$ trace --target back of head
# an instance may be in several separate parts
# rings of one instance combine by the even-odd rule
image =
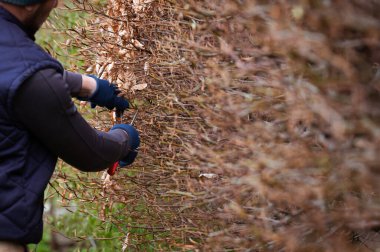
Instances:
[[[41,3],[47,1],[45,0],[0,0],[0,2],[8,3],[11,4],[21,6],[31,5]]]

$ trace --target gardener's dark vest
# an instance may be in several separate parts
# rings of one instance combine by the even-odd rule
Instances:
[[[35,44],[33,35],[29,35],[16,18],[0,7],[0,241],[15,241],[22,244],[37,243],[42,239],[42,227],[43,201],[44,191],[53,172],[56,163],[57,157],[53,155],[32,136],[22,125],[18,124],[12,114],[12,102],[17,91],[24,81],[40,70],[46,68],[53,68],[63,73],[63,69],[61,65]]]

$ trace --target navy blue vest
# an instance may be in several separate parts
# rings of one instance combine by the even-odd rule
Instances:
[[[55,60],[34,43],[34,39],[15,17],[0,7],[0,241],[15,241],[22,244],[37,243],[42,239],[42,223],[44,191],[53,173],[57,158],[53,155],[43,146],[21,125],[15,119],[12,115],[12,102],[17,91],[24,81],[38,71],[45,68],[53,68],[62,73],[63,69],[60,63]]]

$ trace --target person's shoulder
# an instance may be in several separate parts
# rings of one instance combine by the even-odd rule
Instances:
[[[43,68],[38,70],[31,75],[26,81],[27,82],[34,81],[41,82],[41,81],[50,83],[53,82],[53,83],[59,81],[63,80],[63,74],[56,69],[54,68],[49,67],[47,68]]]

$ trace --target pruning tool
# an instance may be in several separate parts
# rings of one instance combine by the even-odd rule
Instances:
[[[123,110],[120,110],[116,109],[116,111],[114,113],[114,119],[117,124],[121,124],[123,120]],[[108,168],[107,173],[111,176],[113,176],[116,172],[117,168],[119,165],[119,161],[117,161]],[[136,111],[130,124],[131,125],[133,125],[134,122],[138,113],[138,111]]]

